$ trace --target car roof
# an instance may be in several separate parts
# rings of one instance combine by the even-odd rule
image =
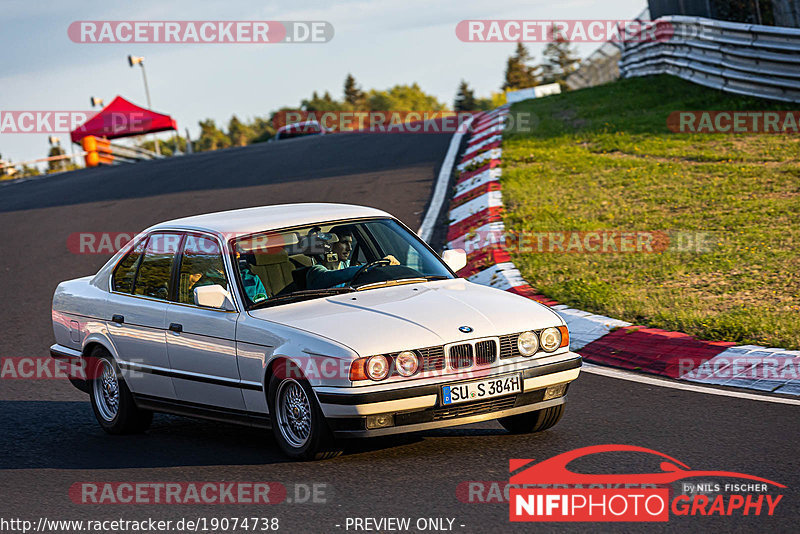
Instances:
[[[306,121],[298,122],[285,125],[280,127],[277,131],[277,133],[282,133],[286,131],[294,129],[298,129],[305,126],[312,126],[310,125],[320,126],[317,120],[308,120]]]
[[[283,204],[209,213],[166,221],[150,227],[146,231],[162,229],[173,229],[196,230],[220,234],[226,237],[231,237],[282,228],[351,219],[373,217],[391,217],[391,215],[381,210],[363,206],[328,203],[299,203],[295,204]]]

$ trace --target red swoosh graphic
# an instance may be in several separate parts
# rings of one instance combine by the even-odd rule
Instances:
[[[510,484],[668,484],[682,479],[705,476],[714,476],[746,479],[770,484],[784,489],[785,486],[771,480],[741,473],[726,471],[694,471],[678,460],[658,451],[637,446],[618,444],[610,444],[585,447],[566,452],[538,463],[525,470],[510,477]],[[662,463],[663,473],[613,474],[582,474],[571,471],[566,467],[572,460],[585,456],[604,452],[640,452],[659,456],[674,464]]]

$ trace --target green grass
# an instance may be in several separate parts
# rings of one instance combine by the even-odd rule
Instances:
[[[534,132],[505,134],[502,183],[508,229],[519,232],[616,230],[624,231],[709,232],[714,244],[708,252],[616,253],[516,253],[513,259],[531,285],[548,296],[568,305],[649,326],[686,332],[700,338],[800,349],[800,140],[797,135],[755,134],[674,134],[666,128],[666,117],[675,110],[764,110],[797,109],[793,106],[725,94],[668,76],[621,80],[607,85],[516,104],[511,112],[530,111],[536,118]]]

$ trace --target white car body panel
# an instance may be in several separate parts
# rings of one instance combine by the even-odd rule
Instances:
[[[174,323],[181,324],[183,329],[181,333],[166,331],[167,353],[171,368],[176,373],[186,373],[189,377],[193,373],[236,384],[240,381],[236,352],[236,325],[239,313],[221,311],[171,303],[166,311],[167,325]],[[244,410],[245,404],[240,388],[221,383],[203,382],[188,378],[180,378],[173,376],[172,380],[177,398],[187,402],[206,403],[212,398],[214,406]]]
[[[471,283],[463,279],[453,279],[375,289],[254,311],[250,315],[294,327],[340,341],[361,356],[397,352],[410,348],[422,348],[489,336],[495,336],[528,330],[538,324],[559,325],[564,324],[559,316],[543,305],[514,295]],[[474,331],[466,334],[459,331],[459,326],[470,326]]]
[[[167,353],[166,336],[166,318],[167,302],[147,298],[109,293],[107,301],[108,320],[106,322],[110,340],[114,344],[124,376],[131,390],[144,394],[173,399],[177,398],[171,377],[141,371],[148,368],[169,369],[170,365]],[[112,320],[113,315],[123,315],[124,323],[117,323]],[[124,364],[131,364],[132,368]]]

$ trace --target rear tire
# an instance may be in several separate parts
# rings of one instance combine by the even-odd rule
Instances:
[[[343,452],[335,441],[310,385],[295,365],[285,361],[277,363],[269,381],[267,398],[273,434],[281,449],[287,456],[300,460],[323,460],[338,456]]]
[[[102,347],[96,347],[91,354],[90,397],[95,416],[101,427],[108,433],[113,435],[139,433],[144,431],[150,426],[153,414],[149,411],[140,409],[137,407],[130,391],[123,379],[119,368],[110,353]]]
[[[541,410],[521,414],[498,419],[501,425],[510,433],[517,434],[533,433],[543,431],[552,427],[560,421],[564,411],[564,404],[562,404]]]

